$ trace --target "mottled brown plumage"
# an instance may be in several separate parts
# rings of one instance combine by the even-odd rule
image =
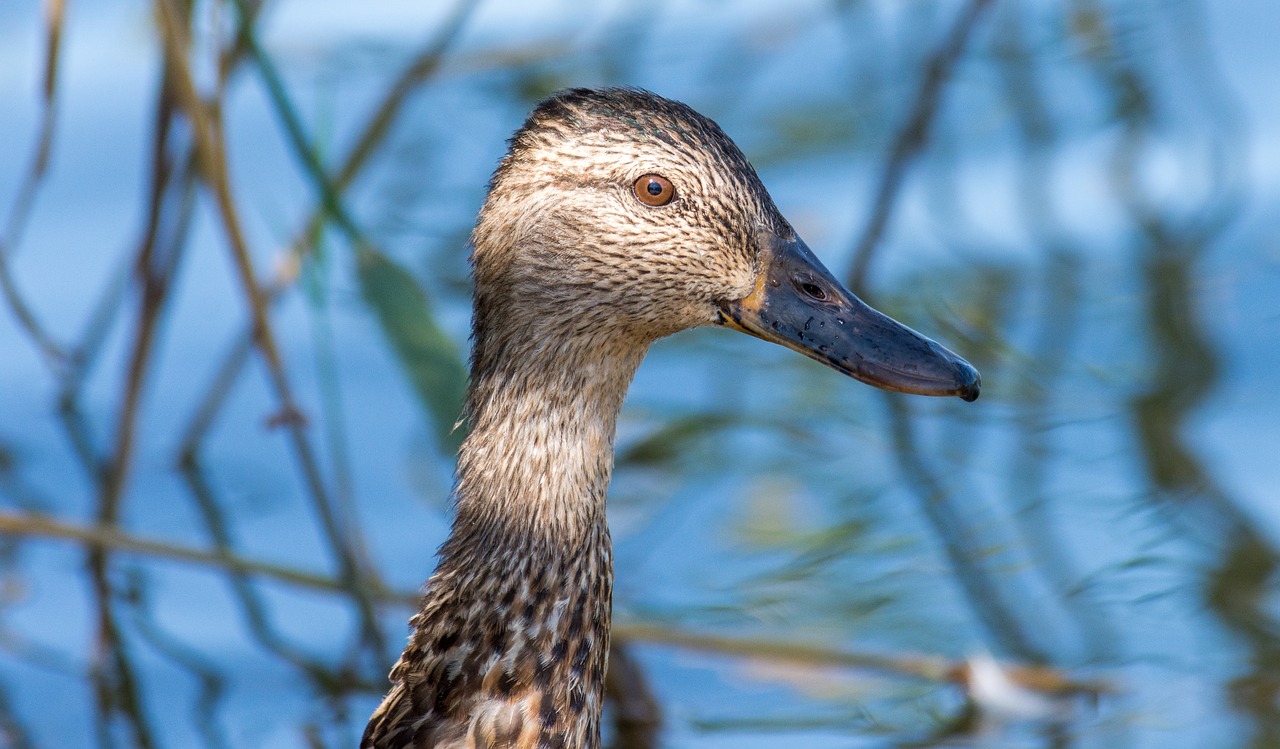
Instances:
[[[633,89],[565,91],[538,106],[515,136],[493,179],[473,236],[475,289],[471,385],[466,406],[470,431],[459,455],[454,526],[430,580],[407,647],[391,673],[392,688],[367,725],[362,748],[574,749],[598,746],[611,610],[612,564],[605,510],[617,416],[632,376],[653,340],[697,325],[722,324],[784,343],[864,380],[897,390],[977,397],[976,373],[942,348],[900,327],[890,331],[915,359],[890,362],[844,354],[841,341],[891,323],[863,314],[804,248],[774,206],[752,167],[719,127],[683,104]],[[637,197],[637,178],[655,173],[674,186],[674,200],[657,206]],[[808,319],[793,331],[783,306],[804,290]],[[834,343],[822,343],[805,331],[829,314]]]

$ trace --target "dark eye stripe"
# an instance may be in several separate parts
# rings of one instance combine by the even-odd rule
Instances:
[[[644,204],[655,207],[666,205],[673,200],[675,192],[674,187],[668,179],[656,174],[646,174],[637,179],[633,186],[633,194]]]

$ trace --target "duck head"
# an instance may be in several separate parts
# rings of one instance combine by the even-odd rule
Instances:
[[[540,103],[512,140],[510,150],[495,174],[473,236],[477,340],[486,329],[513,327],[558,330],[560,334],[642,344],[696,325],[720,325],[783,345],[859,380],[887,390],[928,395],[954,395],[970,401],[978,397],[980,378],[975,369],[951,351],[869,307],[848,290],[820,263],[779,212],[749,161],[715,123],[680,103],[635,89],[572,89]],[[506,310],[507,320],[486,319],[493,310]]]

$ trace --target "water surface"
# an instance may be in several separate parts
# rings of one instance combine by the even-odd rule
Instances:
[[[1243,3],[1001,3],[982,8],[936,99],[923,149],[906,161],[862,289],[877,305],[970,358],[985,376],[977,404],[880,394],[782,349],[713,329],[660,341],[639,373],[623,414],[610,512],[616,550],[618,639],[662,713],[648,745],[608,727],[613,745],[686,747],[895,746],[1267,747],[1280,745],[1280,654],[1274,574],[1280,537],[1280,408],[1273,397],[1280,360],[1280,109],[1274,89],[1276,5]],[[235,371],[199,439],[187,441],[221,369],[244,339],[251,314],[215,202],[194,177],[169,184],[142,284],[162,60],[161,34],[146,3],[69,4],[63,26],[51,157],[25,224],[13,223],[39,130],[46,20],[33,6],[0,8],[0,208],[10,277],[50,345],[44,348],[8,302],[0,319],[0,635],[0,744],[7,746],[354,746],[404,640],[411,599],[447,532],[455,394],[469,321],[466,237],[505,139],[537,99],[564,85],[629,84],[683,100],[720,122],[754,161],[782,210],[837,276],[851,271],[894,145],[918,105],[923,74],[970,3],[614,4],[480,2],[472,9],[279,1],[252,22],[266,64],[238,56],[220,96],[232,197],[259,280],[284,288],[268,316],[298,413],[284,409],[268,359],[255,353]],[[440,44],[439,65],[418,80],[339,198],[350,227],[331,215],[299,260],[288,251],[317,209],[318,191],[281,122],[291,112],[327,170],[336,173],[404,68]],[[1005,664],[1039,664],[1070,683],[1106,683],[1107,694],[1032,702],[1040,711],[974,711],[959,685],[905,671],[990,656]],[[197,8],[193,76],[204,93],[217,91],[216,54],[234,40],[235,4]],[[179,175],[193,140],[179,118],[167,144]],[[879,658],[879,668],[832,665],[856,657]],[[272,97],[267,70],[277,74],[288,105]]]

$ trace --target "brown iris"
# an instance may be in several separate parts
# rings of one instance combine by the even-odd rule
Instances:
[[[643,203],[650,206],[662,206],[671,202],[674,197],[674,187],[668,179],[656,174],[647,174],[637,179],[633,186],[633,191],[636,197]]]

